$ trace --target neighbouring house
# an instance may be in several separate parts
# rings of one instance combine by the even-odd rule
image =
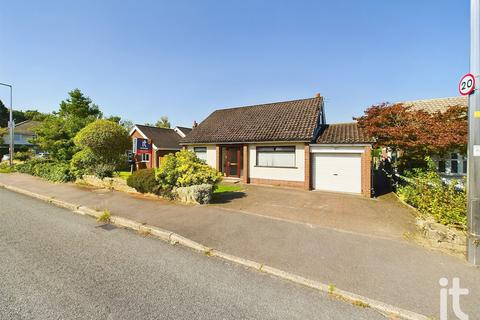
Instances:
[[[301,188],[307,190],[313,189],[361,194],[370,197],[371,191],[371,178],[370,161],[371,139],[366,138],[356,123],[326,125],[323,96],[317,95],[313,98],[216,110],[179,142],[184,147],[195,152],[199,158],[204,159],[206,163],[215,168],[228,179],[239,180],[245,183],[264,184]]]
[[[32,120],[27,120],[19,123],[15,125],[14,132],[14,147],[21,150],[24,149],[33,149],[36,153],[39,150],[35,150],[35,146],[32,141],[36,136],[35,132],[35,128],[38,127],[41,122]],[[3,140],[0,146],[0,154],[6,154],[9,152],[10,134],[8,133],[3,136]]]
[[[452,150],[444,155],[431,157],[437,164],[438,171],[444,178],[451,179],[458,179],[466,176],[467,170],[467,155],[456,150]],[[439,112],[445,112],[450,106],[457,106],[468,107],[468,97],[459,96],[458,97],[436,98],[401,102],[404,106],[408,106],[413,110],[422,110],[430,113]],[[392,157],[392,153],[388,151],[388,156]]]
[[[184,138],[191,130],[190,128],[182,127],[178,126],[172,129],[168,128],[161,128],[152,126],[140,125],[136,124],[131,130],[129,134],[132,138],[133,142],[133,151],[136,169],[149,168],[156,168],[160,166],[162,158],[167,154],[176,152],[182,149],[179,143],[180,139]],[[140,139],[147,144],[146,152],[140,152],[137,146],[137,139]]]

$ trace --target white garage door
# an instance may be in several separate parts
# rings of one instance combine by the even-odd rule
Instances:
[[[316,190],[323,190],[354,193],[361,193],[361,154],[351,154],[347,153],[343,154],[325,153],[314,153],[313,156],[312,172],[313,180],[313,188]]]

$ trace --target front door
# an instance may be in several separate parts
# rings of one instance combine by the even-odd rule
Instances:
[[[229,146],[222,148],[222,152],[223,156],[222,159],[224,162],[222,168],[225,176],[230,177],[240,177],[241,175],[242,162],[241,155],[241,146]]]

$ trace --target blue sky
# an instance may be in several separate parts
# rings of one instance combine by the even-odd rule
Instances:
[[[214,109],[311,97],[318,91],[325,97],[327,121],[331,123],[349,121],[370,105],[384,101],[396,101],[457,95],[457,85],[461,75],[468,71],[469,40],[469,0],[459,0],[269,1],[208,1],[5,1],[0,3],[0,81],[14,84],[14,107],[53,111],[70,90],[78,87],[98,104],[106,115],[117,115],[137,123],[154,122],[162,115],[168,115],[174,125],[190,126],[193,120],[201,121]],[[7,102],[8,91],[0,88],[0,98]]]

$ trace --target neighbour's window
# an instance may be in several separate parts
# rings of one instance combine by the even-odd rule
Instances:
[[[295,167],[295,146],[280,146],[270,147],[264,146],[266,147],[256,147],[256,166],[273,167]]]
[[[146,153],[145,153],[141,155],[141,161],[144,162],[150,162],[150,154]]]
[[[446,169],[446,162],[444,160],[440,160],[438,163],[438,171],[441,173],[445,173]]]
[[[207,159],[207,148],[205,147],[194,147],[194,152],[199,159],[206,161]]]
[[[451,173],[455,174],[458,173],[458,154],[456,153],[452,153],[451,156]]]
[[[463,174],[467,174],[467,165],[468,167],[467,158],[465,157],[463,157],[463,171],[462,169]]]

